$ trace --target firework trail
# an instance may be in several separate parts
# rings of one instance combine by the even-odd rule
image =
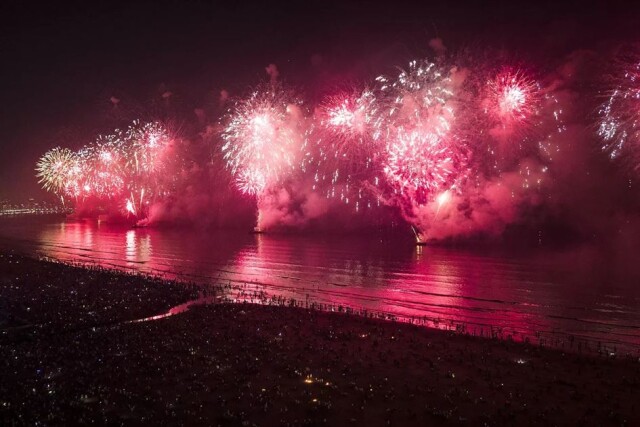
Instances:
[[[482,115],[478,126],[486,137],[473,146],[474,169],[484,177],[490,179],[498,179],[504,174],[510,174],[517,170],[522,177],[522,186],[528,188],[541,185],[540,173],[545,174],[559,151],[558,135],[565,131],[563,108],[551,88],[534,79],[530,73],[518,68],[506,66],[497,71],[488,73],[493,75],[486,80],[482,93],[481,107]],[[531,169],[533,163],[539,164]]]
[[[636,172],[640,171],[640,49],[636,46],[618,55],[614,63],[614,70],[607,83],[609,88],[606,92],[607,98],[598,109],[599,120],[597,133],[601,141],[601,150],[606,153],[612,159],[620,159],[632,170]]]
[[[169,160],[168,155],[168,149],[171,145],[172,139],[166,128],[157,122],[146,123],[142,125],[136,120],[133,125],[127,130],[124,141],[125,147],[125,177],[128,195],[125,207],[126,211],[137,217],[147,217],[149,206],[154,202],[155,198],[165,195],[166,191],[167,173]]]
[[[511,171],[522,158],[535,154],[538,148],[535,143],[541,138],[544,97],[541,86],[531,75],[521,69],[510,67],[503,67],[499,69],[486,71],[478,80],[480,85],[477,91],[480,95],[480,102],[476,113],[475,127],[479,130],[481,135],[474,138],[476,142],[473,146],[475,166],[484,176],[492,176]]]
[[[118,136],[110,135],[111,136],[99,137],[96,142],[85,147],[78,151],[78,157],[81,161],[84,182],[83,186],[86,196],[90,195],[99,199],[103,199],[112,200],[116,198],[122,193],[124,186],[123,160],[124,148],[122,141]]]

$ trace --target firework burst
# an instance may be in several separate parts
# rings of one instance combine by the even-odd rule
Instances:
[[[62,195],[68,186],[70,181],[79,175],[79,159],[77,154],[70,150],[65,148],[56,147],[43,155],[38,162],[36,166],[37,175],[39,182],[45,190]]]
[[[484,137],[473,147],[475,160],[474,168],[488,178],[497,177],[518,169],[522,160],[529,158],[542,162],[551,160],[559,147],[553,142],[555,131],[561,132],[564,128],[561,117],[562,111],[556,98],[528,73],[520,69],[512,67],[504,67],[491,78],[486,80],[480,92],[483,96],[480,103],[484,124]],[[528,188],[529,184],[524,180],[522,185]],[[546,170],[546,165],[542,167]]]
[[[148,174],[152,176],[157,176],[162,173],[167,164],[166,153],[172,139],[168,131],[163,125],[158,122],[153,122],[142,124],[136,120],[133,125],[128,129],[125,137],[129,166],[136,174]]]
[[[316,111],[316,119],[318,126],[314,129],[315,153],[312,160],[315,165],[314,188],[321,188],[325,196],[355,206],[356,212],[362,207],[371,207],[372,203],[364,189],[366,185],[377,182],[379,173],[377,162],[383,142],[381,137],[382,125],[378,99],[372,90],[365,89],[361,91],[351,91],[327,97]]]
[[[319,114],[321,126],[332,140],[332,145],[340,151],[344,156],[358,154],[362,151],[366,154],[370,153],[370,145],[379,139],[381,122],[380,118],[378,101],[373,91],[366,89],[360,92],[354,91],[347,93],[328,97],[319,108]]]
[[[386,155],[384,163],[384,171],[395,192],[401,194],[413,203],[421,204],[433,201],[436,195],[453,187],[466,176],[466,166],[468,153],[461,138],[456,134],[456,101],[453,82],[439,67],[429,61],[412,61],[407,70],[402,70],[394,81],[382,76],[377,79],[386,102],[385,109],[385,127]]]
[[[267,217],[269,199],[276,210],[283,206],[294,214],[289,218],[305,217],[308,206],[328,205],[323,197],[349,204],[357,210],[382,203],[400,207],[401,213],[420,233],[457,215],[467,215],[474,199],[485,200],[483,190],[490,183],[499,188],[505,180],[517,184],[520,176],[523,188],[540,188],[541,177],[559,149],[557,134],[563,131],[562,109],[551,88],[541,86],[530,74],[513,67],[496,68],[469,61],[464,69],[450,65],[451,57],[441,56],[437,64],[426,60],[410,62],[407,68],[390,77],[381,77],[363,90],[349,90],[326,97],[309,116],[299,97],[276,82],[260,86],[246,97],[235,101],[221,120],[221,145],[216,151],[223,159],[241,193],[256,196],[260,217]],[[162,124],[135,122],[129,128],[98,139],[76,152],[56,147],[38,161],[37,175],[44,189],[80,203],[87,200],[100,206],[115,205],[124,213],[140,218],[148,214],[150,204],[170,194],[177,176],[171,173],[177,161],[172,152],[174,138]],[[624,73],[615,82],[609,98],[600,109],[599,134],[603,141],[603,149],[615,158],[625,153],[637,163],[640,156],[640,131],[638,127],[640,88],[640,61],[625,64]],[[313,191],[313,204],[305,199]]]
[[[142,124],[136,121],[125,133],[118,130],[113,134],[99,137],[92,143],[75,152],[67,149],[56,148],[46,153],[37,164],[37,174],[44,189],[52,192],[63,198],[73,198],[77,204],[89,199],[101,206],[120,205],[125,212],[140,217],[146,215],[146,208],[153,198],[166,193],[165,183],[168,181],[165,175],[168,159],[167,150],[170,145],[171,138],[167,130],[158,122]]]
[[[611,159],[623,158],[630,168],[636,171],[640,170],[640,51],[636,48],[630,52],[626,52],[616,57],[614,74],[610,78],[608,82],[610,88],[607,92],[608,96],[606,100],[598,109],[599,120],[597,132],[602,142],[601,147],[602,151],[607,153]]]
[[[143,217],[147,215],[149,205],[167,192],[167,184],[172,181],[166,174],[169,162],[168,154],[172,139],[167,129],[160,122],[141,123],[136,121],[127,130],[124,140],[125,146],[125,167],[124,171],[128,196],[125,207],[125,211],[137,217]]]
[[[237,101],[227,114],[222,135],[224,144],[222,148],[227,165],[234,175],[239,189],[246,194],[259,195],[291,174],[299,165],[301,150],[305,143],[305,137],[300,110],[301,102],[289,91],[277,84],[259,87],[246,99]]]
[[[517,128],[531,126],[533,117],[537,115],[540,102],[540,87],[538,83],[521,70],[515,70],[507,68],[499,72],[494,79],[490,80],[487,85],[487,96],[485,108],[488,114],[494,118],[501,126]]]

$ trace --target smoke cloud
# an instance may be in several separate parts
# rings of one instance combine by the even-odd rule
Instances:
[[[268,65],[265,69],[266,73],[270,77],[271,83],[275,83],[279,77],[279,73],[278,69],[276,65],[272,63]]]

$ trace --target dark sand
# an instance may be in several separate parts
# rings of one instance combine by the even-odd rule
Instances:
[[[221,304],[198,307],[185,313],[155,321],[123,324],[117,322],[161,313],[169,307],[193,297],[196,288],[159,280],[61,265],[5,254],[0,260],[0,425],[63,425],[95,423],[99,425],[429,425],[452,424],[483,425],[640,425],[640,362],[635,359],[569,353],[517,343],[473,337],[404,324],[300,308]]]

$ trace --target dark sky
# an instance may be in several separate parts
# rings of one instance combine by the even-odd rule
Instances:
[[[101,114],[108,109],[112,94],[145,106],[163,89],[171,90],[187,109],[199,108],[223,88],[237,94],[265,77],[264,67],[275,62],[285,80],[313,91],[315,86],[344,79],[367,79],[414,56],[427,55],[429,39],[440,36],[447,46],[454,49],[470,45],[509,49],[529,58],[559,58],[578,48],[594,48],[621,40],[640,40],[639,6],[628,6],[623,2],[447,1],[410,3],[390,0],[384,3],[360,2],[297,1],[288,3],[268,2],[155,1],[143,2],[56,2],[4,1],[0,7],[0,44],[2,88],[0,92],[0,198],[43,197],[32,172],[37,158],[55,144],[77,148],[101,130]],[[315,54],[323,63],[313,66],[311,59]]]

